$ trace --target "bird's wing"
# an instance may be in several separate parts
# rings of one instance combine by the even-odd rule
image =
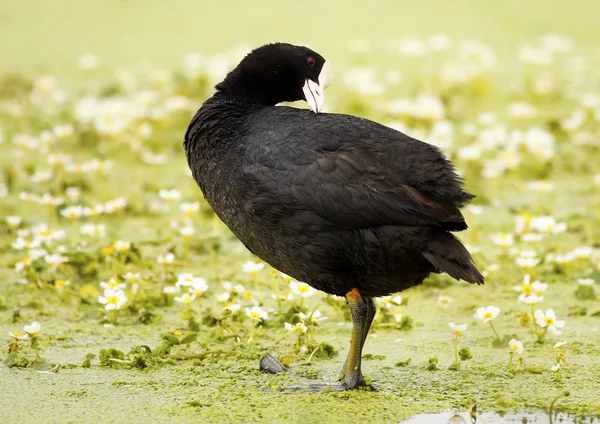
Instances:
[[[263,163],[259,161],[245,167],[245,172],[255,178],[260,187],[250,199],[248,207],[260,214],[270,215],[274,219],[279,212],[283,215],[291,208],[298,211],[310,211],[338,228],[352,229],[388,225],[435,225],[455,230],[467,228],[463,218],[455,203],[437,201],[418,189],[408,184],[400,173],[377,158],[368,145],[337,148],[333,150],[311,149],[308,154],[304,147],[293,160],[273,154]]]

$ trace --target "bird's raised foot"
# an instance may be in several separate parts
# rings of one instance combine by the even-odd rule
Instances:
[[[259,364],[259,368],[261,371],[268,372],[274,374],[285,372],[289,371],[284,365],[271,354],[267,353],[266,355],[262,357]]]

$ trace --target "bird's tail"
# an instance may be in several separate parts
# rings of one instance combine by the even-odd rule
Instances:
[[[463,280],[471,283],[484,284],[484,278],[475,266],[471,256],[463,244],[454,236],[448,232],[438,231],[430,240],[426,249],[422,253],[425,258],[435,266],[438,272],[444,272],[458,280]]]

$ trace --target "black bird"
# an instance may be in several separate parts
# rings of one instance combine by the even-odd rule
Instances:
[[[185,135],[184,147],[193,176],[213,210],[250,251],[277,269],[326,293],[345,297],[350,307],[353,324],[350,350],[340,378],[346,390],[366,385],[361,370],[361,352],[375,313],[374,297],[384,296],[418,285],[432,273],[446,273],[459,280],[480,284],[484,281],[467,250],[450,232],[466,230],[467,225],[459,209],[474,197],[463,190],[463,183],[450,162],[436,147],[369,120],[344,114],[320,113],[324,104],[324,90],[332,79],[331,66],[322,56],[309,48],[282,43],[261,46],[246,56],[216,87],[216,93],[205,102],[193,118]],[[275,105],[282,101],[306,100],[313,111]]]

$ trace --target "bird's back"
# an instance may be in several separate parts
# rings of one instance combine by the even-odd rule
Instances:
[[[248,108],[243,114],[244,105],[225,106],[220,102],[199,111],[186,136],[186,149],[193,174],[216,213],[251,251],[275,267],[326,292],[343,295],[347,285],[359,286],[369,281],[373,295],[387,294],[418,283],[437,267],[423,255],[429,242],[444,238],[448,231],[465,229],[466,225],[458,208],[473,197],[462,190],[462,183],[449,162],[436,147],[411,138],[399,132],[368,120],[342,114],[319,114],[288,107]],[[445,256],[439,249],[434,255]],[[221,132],[210,132],[217,126]]]

